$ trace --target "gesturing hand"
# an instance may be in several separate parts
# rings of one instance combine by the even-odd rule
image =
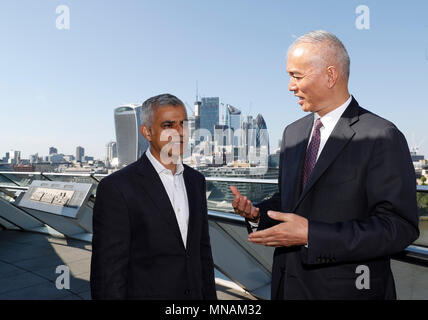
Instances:
[[[272,219],[283,222],[270,228],[260,231],[254,232],[249,234],[248,241],[258,244],[275,247],[302,245],[306,245],[308,242],[308,219],[292,213],[284,213],[273,211],[268,211],[268,216]]]
[[[249,200],[248,200],[246,196],[242,196],[237,188],[233,186],[230,186],[230,189],[234,196],[234,199],[232,203],[235,213],[236,213],[247,219],[248,219],[253,222],[258,222],[259,220],[259,208],[253,206],[251,201]]]

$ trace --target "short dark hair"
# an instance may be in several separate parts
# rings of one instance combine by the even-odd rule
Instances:
[[[141,124],[151,126],[153,121],[154,109],[164,106],[180,106],[185,107],[184,103],[180,99],[175,96],[171,94],[165,93],[166,94],[161,94],[147,99],[142,105],[142,110],[140,118]]]

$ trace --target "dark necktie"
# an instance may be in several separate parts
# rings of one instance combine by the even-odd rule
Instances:
[[[321,135],[320,133],[320,129],[323,125],[319,117],[315,122],[314,130],[313,132],[311,141],[308,147],[306,152],[303,173],[302,190],[304,189],[306,184],[315,165],[317,158],[319,148],[320,144],[320,139]]]

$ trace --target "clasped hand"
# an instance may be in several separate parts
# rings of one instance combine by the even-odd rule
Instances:
[[[268,211],[267,213],[270,218],[282,222],[272,227],[261,231],[253,232],[249,234],[248,239],[250,242],[267,246],[276,247],[303,245],[308,244],[308,220],[305,218],[293,213],[285,213],[274,211]],[[257,224],[260,220],[260,212],[259,208],[253,206],[251,201],[247,199],[247,197],[241,195],[239,191],[236,187],[232,186],[229,188],[234,195],[234,199],[232,203],[235,213],[236,213]]]

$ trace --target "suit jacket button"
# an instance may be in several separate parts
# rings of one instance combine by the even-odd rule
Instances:
[[[186,289],[184,293],[185,295],[189,295],[190,293],[190,289]]]

